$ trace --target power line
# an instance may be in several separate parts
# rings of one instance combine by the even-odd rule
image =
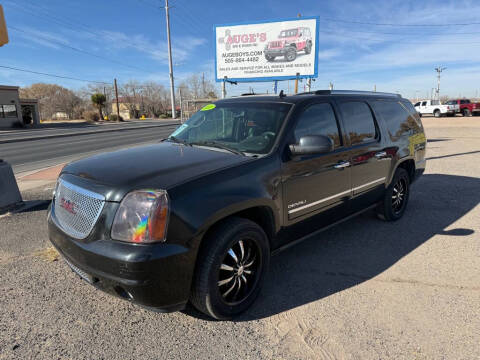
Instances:
[[[424,37],[435,36],[444,36],[465,35],[469,35],[480,34],[480,32],[464,32],[442,33],[421,33],[423,34],[415,33],[409,33],[389,32],[367,31],[352,29],[345,28],[341,30],[350,32],[359,33],[373,34],[382,35],[386,35],[409,36],[420,36]],[[339,31],[336,29],[327,29],[322,31],[327,31],[327,30],[331,32],[335,31]]]
[[[425,44],[425,41],[413,41],[409,40],[407,41],[403,41],[391,39],[379,39],[367,37],[362,37],[344,34],[340,34],[336,32],[332,31],[321,31],[321,33],[331,34],[337,36],[352,39],[371,41],[378,42],[386,42],[388,41],[396,43],[417,44]],[[465,44],[480,44],[480,42],[464,42],[454,41],[450,42],[436,41],[432,41],[429,43],[440,44],[458,45]]]
[[[458,26],[479,25],[480,22],[462,23],[437,24],[405,24],[383,23],[366,22],[351,20],[346,20],[342,19],[332,18],[321,17],[322,20],[333,22],[347,23],[367,25],[382,26],[405,27],[443,27]]]
[[[78,81],[94,83],[102,84],[106,84],[110,85],[110,83],[101,81],[89,80],[71,77],[66,76],[47,73],[46,73],[35,71],[24,69],[13,67],[8,66],[0,65],[0,68],[2,68],[23,72],[30,73],[47,76],[52,77],[65,79]]]
[[[84,24],[78,23],[78,21],[68,21],[55,17],[50,14],[48,9],[44,7],[40,9],[39,5],[34,5],[39,9],[34,9],[35,11],[43,9],[44,14],[40,14],[31,10],[27,9],[23,7],[17,7],[17,11],[18,10],[34,15],[36,17],[42,17],[50,23],[51,22],[58,24],[64,27],[68,27],[74,30],[79,31],[77,30],[83,31],[98,38],[100,36],[110,39],[114,43],[118,41],[117,39],[106,32],[102,32],[100,33],[94,29]],[[132,42],[129,38],[130,44],[135,44],[135,42]],[[139,69],[145,71],[147,70]],[[80,25],[81,27],[77,26]]]
[[[144,69],[131,65],[120,62],[116,60],[104,57],[97,54],[93,53],[87,51],[64,43],[56,39],[51,38],[42,36],[37,33],[35,36],[41,38],[46,41],[48,41],[69,49],[75,51],[88,55],[107,61],[113,63],[128,67],[134,69],[149,72],[148,70]],[[27,34],[30,32],[12,26],[8,26],[13,30]]]

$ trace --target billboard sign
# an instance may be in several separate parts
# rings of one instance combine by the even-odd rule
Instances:
[[[317,16],[301,18],[270,21],[266,22],[219,25],[214,27],[216,54],[215,63],[216,81],[222,81],[226,78],[233,81],[256,81],[290,79],[296,78],[298,73],[300,78],[316,77],[318,70],[318,29],[319,21]]]

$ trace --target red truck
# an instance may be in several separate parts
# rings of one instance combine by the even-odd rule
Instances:
[[[310,28],[304,27],[295,28],[281,31],[277,39],[268,43],[265,48],[264,53],[266,60],[270,62],[279,56],[283,56],[286,61],[294,61],[297,56],[297,52],[302,51],[306,54],[310,54],[312,47],[312,38]]]
[[[464,116],[480,115],[480,103],[473,103],[468,99],[453,99],[455,100],[450,100],[445,103],[445,105],[452,105],[456,106],[456,113],[460,113]]]

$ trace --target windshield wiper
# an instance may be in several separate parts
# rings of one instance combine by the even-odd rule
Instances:
[[[180,139],[174,136],[170,136],[166,138],[161,141],[171,141],[173,142],[182,144],[187,146],[191,146],[192,145],[185,140]]]
[[[241,151],[233,149],[227,146],[217,142],[213,141],[202,141],[200,142],[194,142],[190,143],[190,145],[194,145],[205,146],[220,148],[221,149],[226,150],[235,154],[245,156],[245,153]]]

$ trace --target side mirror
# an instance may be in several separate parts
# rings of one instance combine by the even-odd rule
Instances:
[[[289,145],[289,148],[293,156],[301,155],[305,155],[326,153],[330,152],[334,150],[334,143],[332,139],[326,136],[322,135],[308,135],[300,138],[299,143]]]

